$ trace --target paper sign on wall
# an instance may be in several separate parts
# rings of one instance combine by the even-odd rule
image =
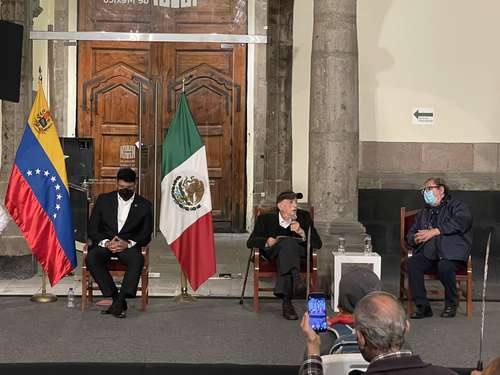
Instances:
[[[433,125],[435,121],[435,113],[434,108],[427,108],[417,107],[419,108],[414,108],[412,112],[412,123],[416,125],[426,124],[427,125]]]

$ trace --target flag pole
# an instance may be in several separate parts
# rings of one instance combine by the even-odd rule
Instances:
[[[47,276],[45,270],[43,270],[42,273],[42,280],[41,293],[34,294],[30,299],[31,301],[35,302],[44,303],[53,302],[57,301],[57,296],[51,293],[47,293],[46,287],[47,281]],[[38,79],[40,84],[42,84],[42,70],[40,65],[39,68],[39,75]]]
[[[192,302],[197,301],[195,297],[188,293],[187,280],[185,273],[181,270],[180,272],[181,276],[181,293],[174,297],[174,301],[177,302]]]
[[[188,293],[187,282],[187,278],[183,270],[181,268],[180,272],[181,280],[181,293],[174,297],[174,301],[179,302],[193,302],[196,300],[195,299],[192,295]],[[182,92],[184,95],[185,91],[185,81],[186,81],[185,77],[183,77],[182,82]]]

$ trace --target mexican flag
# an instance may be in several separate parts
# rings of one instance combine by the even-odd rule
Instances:
[[[180,99],[177,111],[163,143],[162,179],[161,186],[160,229],[177,258],[193,290],[195,290],[216,271],[215,251],[212,218],[212,209],[205,147],[189,109],[184,92]]]

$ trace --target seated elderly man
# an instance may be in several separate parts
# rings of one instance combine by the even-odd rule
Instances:
[[[405,311],[397,299],[389,293],[381,292],[372,292],[358,302],[354,311],[354,318],[357,340],[362,356],[369,364],[365,374],[411,374],[418,375],[422,374],[441,375],[450,375],[455,373],[448,369],[423,362],[418,355],[413,354],[410,350],[403,349],[406,335],[409,331],[410,325],[406,317]],[[300,370],[299,375],[323,375],[322,359],[319,355],[320,345],[320,337],[309,327],[309,319],[306,312],[302,321],[301,326],[306,338],[306,342],[309,356],[303,364]]]
[[[425,203],[425,207],[417,213],[416,219],[406,235],[406,242],[414,249],[413,256],[408,259],[408,275],[414,301],[417,308],[411,318],[418,319],[432,316],[433,312],[428,301],[424,281],[424,274],[428,272],[437,272],[445,290],[445,307],[440,317],[454,317],[456,313],[457,303],[456,272],[466,268],[468,258],[471,252],[472,242],[472,216],[466,204],[451,197],[448,188],[443,180],[439,178],[429,178],[425,182],[422,192]]]
[[[291,301],[294,295],[304,288],[304,284],[300,279],[300,259],[306,257],[307,235],[310,229],[311,236],[310,240],[311,248],[319,249],[323,244],[314,226],[312,218],[307,211],[298,209],[296,200],[302,198],[302,194],[291,191],[286,191],[279,194],[277,198],[277,210],[257,216],[254,229],[247,242],[247,248],[259,248],[266,259],[277,262],[278,275],[274,289],[274,294],[278,297],[283,299],[283,316],[289,320],[296,320],[298,317]]]

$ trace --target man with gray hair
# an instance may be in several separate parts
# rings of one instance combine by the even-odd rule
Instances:
[[[414,355],[410,350],[403,350],[402,347],[405,341],[405,335],[409,332],[410,325],[405,312],[399,301],[391,294],[384,292],[372,292],[360,300],[357,304],[354,311],[354,322],[358,344],[363,358],[370,363],[365,374],[392,374],[421,375],[425,374],[438,375],[448,375],[456,373],[443,367],[431,365],[422,361],[418,355]],[[309,327],[309,319],[306,312],[301,325],[305,335],[309,356],[301,367],[300,375],[322,375],[323,371],[319,354],[320,341],[319,336]]]
[[[423,362],[418,355],[414,355],[410,350],[402,350],[406,334],[410,328],[410,324],[407,319],[405,311],[399,301],[391,294],[384,292],[373,292],[364,297],[356,306],[354,313],[355,328],[359,347],[363,358],[370,363],[366,373],[373,374],[383,373],[400,374],[454,374],[450,370]]]

